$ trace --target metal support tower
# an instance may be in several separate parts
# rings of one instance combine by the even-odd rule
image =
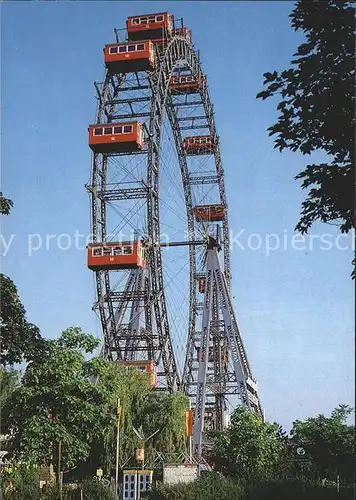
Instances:
[[[197,341],[199,345],[198,368],[195,397],[195,408],[193,438],[193,455],[198,458],[202,456],[204,443],[204,431],[206,420],[213,419],[212,426],[219,431],[223,425],[223,416],[225,400],[229,395],[238,395],[242,403],[262,417],[262,409],[258,394],[257,383],[252,374],[239,330],[230,296],[229,287],[219,260],[219,245],[216,239],[210,238],[206,253],[206,278],[201,331]]]

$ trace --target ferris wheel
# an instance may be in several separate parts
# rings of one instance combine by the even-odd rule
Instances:
[[[242,402],[261,414],[256,382],[252,376],[236,321],[230,297],[230,270],[228,214],[219,141],[215,125],[214,109],[210,99],[207,79],[192,41],[191,31],[167,12],[129,17],[123,39],[120,30],[115,30],[116,41],[104,47],[105,75],[103,81],[95,84],[98,102],[95,123],[89,126],[89,145],[93,153],[91,181],[86,187],[90,194],[93,242],[88,246],[88,267],[95,273],[96,297],[94,307],[100,318],[104,340],[103,354],[107,359],[128,366],[135,366],[148,374],[156,390],[183,390],[191,397],[194,413],[194,439],[196,455],[202,453],[202,430],[207,427],[222,428],[228,397],[237,395]]]

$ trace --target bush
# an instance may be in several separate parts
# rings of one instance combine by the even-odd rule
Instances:
[[[4,500],[39,500],[40,496],[39,479],[39,474],[37,469],[24,466],[17,466],[1,474],[1,484]],[[12,482],[13,489],[8,489],[9,482]]]
[[[221,476],[215,473],[210,473],[204,475],[197,480],[191,483],[181,483],[173,486],[161,485],[151,491],[147,498],[150,500],[239,500],[243,500],[243,492],[240,486],[234,480],[221,477]]]
[[[314,484],[298,481],[290,481],[270,482],[258,485],[245,485],[245,488],[240,484],[233,480],[222,477],[215,473],[211,473],[205,477],[204,476],[193,483],[185,484],[179,484],[172,486],[161,485],[153,490],[148,496],[148,500],[354,500],[353,488],[348,488],[342,489],[338,493],[334,487],[333,489]]]
[[[12,472],[11,479],[14,489],[10,491],[6,491],[6,487],[7,479],[4,477],[2,482],[3,486],[3,496],[4,500],[81,500],[80,488],[83,492],[83,500],[116,500],[116,497],[109,487],[107,487],[95,479],[91,479],[84,482],[81,487],[77,489],[67,489],[65,485],[61,493],[58,486],[46,486],[41,490],[39,487],[39,479],[38,472],[32,469],[22,469]]]
[[[249,488],[246,494],[246,500],[322,500],[353,500],[354,497],[352,488],[346,489],[341,489],[338,493],[336,488],[328,488],[314,483],[303,481],[281,481],[279,482],[270,482]]]
[[[100,481],[94,480],[88,480],[84,482],[82,487],[83,491],[83,496],[84,500],[117,500],[113,492],[110,488],[103,485]]]

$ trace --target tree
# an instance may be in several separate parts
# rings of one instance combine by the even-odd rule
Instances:
[[[22,362],[24,359],[28,361],[40,357],[45,347],[45,341],[43,340],[37,327],[26,320],[26,311],[19,298],[17,287],[10,278],[0,272],[0,289],[1,293],[0,308],[0,365],[11,365]],[[3,196],[2,192],[0,192],[0,215],[9,215],[13,202]]]
[[[186,451],[186,446],[187,440],[185,432],[185,413],[188,407],[188,398],[184,393],[179,393],[168,394],[156,392],[150,392],[144,400],[140,409],[133,412],[133,425],[137,428],[142,428],[144,435],[147,437],[159,430],[152,440],[148,441],[146,446],[147,458],[154,458],[154,452],[158,450],[163,453],[181,453]]]
[[[24,359],[28,361],[34,359],[38,359],[43,353],[46,347],[46,342],[41,336],[38,327],[26,321],[26,311],[19,298],[17,288],[10,278],[0,272],[0,287],[1,291],[0,312],[0,344],[1,348],[0,357],[0,365],[11,365],[22,362]]]
[[[22,362],[24,360],[38,359],[44,353],[46,342],[42,339],[38,327],[26,321],[26,312],[18,296],[18,292],[16,286],[10,278],[0,272],[0,291],[1,295],[0,300],[0,434],[2,434],[3,428],[3,409],[10,404],[13,394],[18,384],[18,373],[11,369],[13,364]],[[9,215],[13,204],[12,200],[5,198],[0,191],[0,215]],[[5,369],[5,365],[10,365],[10,370]],[[5,446],[7,449],[7,437]],[[0,494],[2,493],[0,485]]]
[[[19,383],[19,372],[12,370],[6,370],[0,367],[0,412],[8,400],[11,396],[14,390],[18,387]],[[0,420],[0,426],[1,424],[1,418]]]
[[[268,72],[264,74],[264,89],[256,97],[266,99],[272,96],[280,96],[280,101],[277,107],[280,113],[278,122],[268,128],[270,136],[275,136],[275,145],[280,151],[287,149],[309,155],[314,151],[322,151],[327,155],[324,163],[307,165],[295,178],[302,180],[302,188],[310,190],[302,204],[301,217],[296,227],[299,232],[306,233],[317,220],[339,226],[341,232],[348,232],[354,225],[353,199],[354,195],[354,133],[355,119],[354,108],[355,104],[354,83],[355,74],[354,55],[354,45],[355,29],[353,2],[345,0],[316,1],[298,0],[291,14],[291,26],[297,31],[303,31],[307,40],[299,46],[289,69],[279,72]]]
[[[6,402],[3,413],[3,430],[12,430],[13,434],[10,451],[13,458],[37,465],[50,463],[53,454],[55,464],[61,443],[62,464],[64,472],[76,467],[75,475],[86,476],[101,465],[107,475],[114,473],[116,449],[116,419],[115,415],[118,397],[122,408],[122,419],[120,429],[120,463],[135,465],[135,449],[141,444],[133,429],[133,425],[143,427],[146,433],[159,429],[161,435],[147,445],[148,459],[154,447],[162,451],[181,451],[184,444],[184,411],[187,406],[186,397],[180,394],[176,395],[154,394],[148,377],[134,368],[127,368],[97,357],[89,357],[100,342],[92,336],[86,334],[77,326],[64,331],[57,340],[47,340],[47,350],[41,358],[28,364],[20,386],[14,390]]]
[[[306,452],[306,456],[310,458],[320,477],[335,480],[338,473],[344,481],[351,483],[354,481],[355,459],[354,453],[355,447],[355,426],[346,424],[347,417],[353,412],[353,409],[346,405],[341,405],[333,411],[330,417],[326,417],[322,414],[304,421],[295,420],[291,433],[291,440],[296,446],[300,446],[304,448]]]
[[[0,214],[3,215],[9,215],[12,207],[13,207],[13,203],[12,200],[8,199],[3,196],[2,192],[0,192]]]
[[[62,461],[64,468],[72,468],[79,459],[84,459],[89,455],[92,439],[101,434],[111,418],[110,411],[107,410],[111,396],[90,381],[90,377],[97,377],[104,367],[100,359],[86,360],[86,356],[98,345],[97,339],[82,332],[80,328],[69,328],[63,332],[58,340],[48,340],[48,349],[42,358],[28,364],[20,386],[12,394],[3,412],[3,424],[13,431],[11,447],[12,456],[27,463],[40,464],[49,464],[53,451],[56,457],[58,444],[62,444]]]
[[[122,416],[120,430],[120,464],[127,466],[136,466],[136,449],[140,447],[142,443],[133,430],[133,426],[147,438],[158,430],[157,434],[145,444],[145,463],[151,463],[156,457],[157,451],[164,453],[180,453],[186,450],[185,421],[185,412],[188,407],[188,397],[181,393],[170,394],[160,393],[153,391],[148,379],[134,368],[124,370],[115,364],[109,364],[106,372],[101,378],[98,383],[110,391],[113,396],[113,406],[119,397],[122,408]],[[90,460],[93,464],[101,462],[107,470],[114,470],[116,451],[116,427],[112,425],[105,430],[105,439],[97,441],[91,454]]]
[[[284,437],[280,434],[280,428],[275,424],[265,423],[256,415],[244,406],[239,406],[232,415],[230,426],[216,435],[211,457],[216,469],[226,475],[253,483],[278,477],[285,468],[288,455],[288,451]]]

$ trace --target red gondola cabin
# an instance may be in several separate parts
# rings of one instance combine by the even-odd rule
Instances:
[[[110,123],[106,124],[90,125],[88,129],[89,133],[89,146],[95,153],[113,153],[134,152],[141,151],[144,146],[143,125],[139,122],[133,122],[129,123]]]
[[[214,139],[210,136],[198,136],[194,137],[186,137],[183,142],[183,147],[187,155],[191,155],[210,154],[214,152],[215,147],[215,143]]]
[[[123,73],[145,71],[150,70],[154,67],[155,63],[154,51],[152,42],[149,40],[138,43],[125,43],[105,45],[104,52],[104,59],[106,68],[110,71]]]
[[[206,278],[204,277],[202,277],[198,279],[198,288],[200,293],[204,294],[205,292]]]
[[[172,94],[191,93],[195,93],[199,92],[199,90],[205,86],[205,82],[206,80],[204,76],[198,79],[192,74],[185,74],[183,75],[172,75],[170,82],[170,90]]]
[[[218,204],[214,205],[197,206],[193,207],[193,211],[196,221],[201,222],[212,222],[223,221],[225,217],[225,211],[223,205]]]
[[[140,241],[133,241],[135,242],[113,243],[96,243],[90,244],[87,248],[88,252],[87,256],[88,268],[95,271],[129,269],[140,268],[145,268],[144,248]]]
[[[229,356],[228,355],[228,350],[225,348],[221,347],[221,359],[224,364],[227,365]],[[213,363],[215,358],[214,353],[214,348],[209,346],[208,362]],[[198,361],[200,361],[200,347],[196,347],[197,358],[195,359]]]
[[[148,376],[151,387],[157,388],[156,362],[152,360],[145,360],[141,361],[129,361],[119,362],[121,366],[129,367],[133,367],[135,368],[142,373],[146,374]]]
[[[173,16],[166,12],[164,13],[159,13],[147,15],[132,16],[128,18],[126,22],[128,38],[131,41],[160,39],[172,36],[173,22]]]

